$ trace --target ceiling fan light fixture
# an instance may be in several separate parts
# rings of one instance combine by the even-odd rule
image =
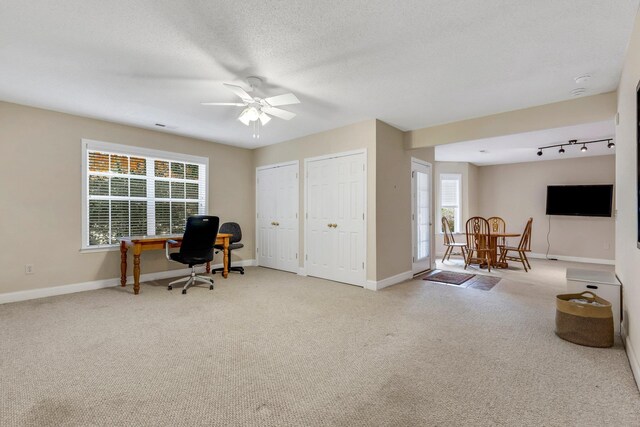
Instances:
[[[267,124],[271,119],[266,113],[262,112],[261,112],[259,116],[259,119],[261,123],[263,126]]]
[[[245,126],[249,126],[249,123],[251,123],[251,119],[250,121],[248,116],[247,118],[247,113],[246,115],[247,110],[244,110],[241,114],[240,112],[240,117],[238,117],[238,121],[239,119]]]

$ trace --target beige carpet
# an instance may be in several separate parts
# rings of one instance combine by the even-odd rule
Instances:
[[[448,286],[436,286],[417,279],[378,292],[261,268],[248,268],[246,276],[233,275],[226,281],[217,276],[216,289],[194,288],[184,297],[178,289],[168,293],[163,282],[143,284],[141,294],[134,298],[130,289],[113,288],[0,306],[0,426],[116,425],[121,426],[262,425],[391,425],[519,425],[544,426],[639,425],[640,399],[622,346],[607,350],[582,347],[558,339],[553,333],[555,292],[561,285],[560,264],[533,263],[538,276],[509,271],[491,292]]]

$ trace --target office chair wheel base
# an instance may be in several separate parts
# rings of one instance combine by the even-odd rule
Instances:
[[[210,284],[209,290],[213,290],[214,288],[213,283],[211,286]]]
[[[170,284],[167,288],[167,290],[172,290],[173,289],[171,285]]]
[[[244,275],[245,274],[244,271],[240,271],[241,275]]]
[[[187,294],[187,290],[185,289],[183,289],[182,292],[183,295]]]

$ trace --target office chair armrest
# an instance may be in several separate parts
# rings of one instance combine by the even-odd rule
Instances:
[[[170,239],[165,242],[165,255],[168,260],[171,261],[169,250],[170,246],[173,245],[178,244],[178,242]]]

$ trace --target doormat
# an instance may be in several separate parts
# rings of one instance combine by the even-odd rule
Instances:
[[[432,281],[453,285],[460,285],[467,281],[475,276],[474,274],[470,274],[460,273],[448,271],[436,270],[436,271],[423,278],[423,280]]]
[[[501,279],[500,277],[495,277],[482,275],[478,275],[473,279],[466,283],[465,284],[467,288],[471,288],[476,289],[487,291],[491,290]]]

